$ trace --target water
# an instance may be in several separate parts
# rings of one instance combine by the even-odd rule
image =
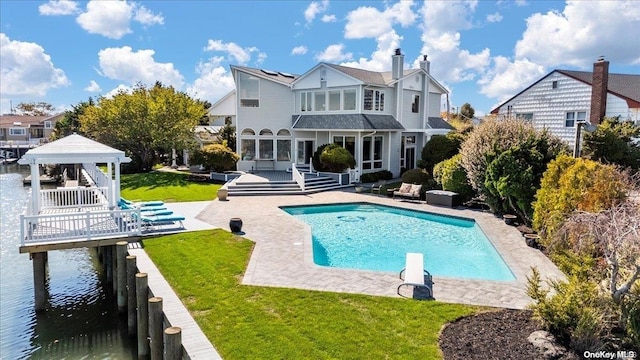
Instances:
[[[29,168],[16,165],[0,166],[0,220],[1,224],[0,269],[0,359],[136,359],[135,338],[128,337],[126,318],[118,315],[115,298],[105,290],[108,285],[93,250],[83,249],[52,251],[48,253],[48,303],[45,311],[37,314],[34,309],[34,297],[32,265],[28,254],[19,254],[19,216],[28,204],[30,187],[23,187],[22,180],[29,172]]]
[[[424,253],[425,269],[435,276],[505,281],[515,280],[514,276],[501,257],[476,223],[472,220],[444,216],[423,212],[369,204],[350,204],[297,207],[283,207],[284,210],[310,225],[312,229],[313,249],[314,262],[318,265],[333,267],[382,271],[398,273],[405,265],[406,252]]]

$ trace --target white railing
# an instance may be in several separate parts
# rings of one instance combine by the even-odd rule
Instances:
[[[36,243],[59,242],[70,240],[88,240],[113,237],[140,236],[142,230],[139,209],[131,210],[118,210],[108,211],[93,211],[38,215],[21,215],[21,240],[23,246]]]
[[[108,191],[106,187],[76,187],[72,188],[44,189],[40,191],[40,199],[41,209],[70,208],[108,206],[108,200],[104,195]]]
[[[17,146],[17,147],[24,146],[33,147],[41,144],[42,142],[42,138],[35,138],[37,139],[23,140],[0,140],[0,146],[6,147]]]
[[[96,186],[101,187],[108,187],[111,181],[105,173],[94,164],[90,163],[83,163],[82,165],[84,169],[90,178],[95,182]]]
[[[292,177],[295,182],[299,185],[302,191],[305,191],[305,180],[304,173],[301,173],[297,168],[295,163],[292,163]]]

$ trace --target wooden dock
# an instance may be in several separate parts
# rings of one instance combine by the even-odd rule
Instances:
[[[40,184],[57,184],[59,181],[57,177],[54,177],[46,175],[40,175]],[[26,185],[31,185],[31,175],[29,175],[23,180],[23,184]]]

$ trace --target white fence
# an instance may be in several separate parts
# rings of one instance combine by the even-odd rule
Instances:
[[[83,163],[82,165],[88,176],[94,181],[96,186],[101,187],[109,187],[111,181],[105,173],[99,168],[95,164],[87,163]]]
[[[27,245],[35,243],[59,242],[79,239],[88,240],[111,237],[140,236],[142,231],[141,218],[138,208],[134,210],[124,210],[73,212],[56,214],[34,215],[21,215],[21,235],[22,245]]]
[[[41,209],[72,208],[104,206],[108,206],[108,200],[104,195],[109,190],[105,187],[76,187],[72,188],[44,189],[40,191],[40,199]]]
[[[298,170],[295,163],[292,163],[292,178],[300,187],[302,191],[305,191],[305,175]]]

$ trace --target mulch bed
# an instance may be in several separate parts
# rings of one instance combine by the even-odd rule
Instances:
[[[541,325],[531,318],[531,312],[519,310],[500,310],[482,313],[462,318],[447,325],[443,330],[440,336],[440,346],[445,360],[502,359],[537,360],[544,358],[527,340],[528,336],[534,331],[542,329]],[[565,354],[561,360],[580,359],[575,354]]]

